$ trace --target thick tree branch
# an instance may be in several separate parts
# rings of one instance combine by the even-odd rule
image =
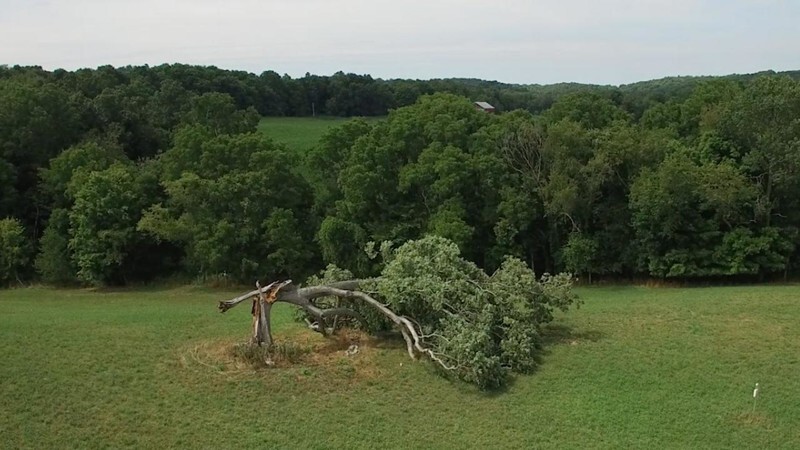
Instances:
[[[321,294],[318,289],[321,286],[315,286],[298,289],[292,284],[288,284],[278,292],[278,301],[287,301],[287,299],[293,298],[292,292],[296,292],[298,298],[312,299],[328,295],[323,292]],[[220,301],[218,308],[223,313],[239,304],[240,303],[257,295],[261,292],[267,292],[280,283],[278,281],[261,288],[247,293],[226,301]],[[354,290],[358,289],[362,280],[356,279],[332,283],[328,286],[331,287],[348,290]],[[291,279],[286,282],[291,283]]]
[[[457,368],[446,363],[434,352],[426,347],[416,325],[408,318],[397,314],[385,305],[364,292],[357,290],[362,280],[350,280],[331,284],[327,286],[312,286],[298,289],[287,282],[280,284],[274,283],[230,300],[219,302],[219,309],[224,312],[240,303],[246,299],[258,295],[260,303],[269,306],[274,302],[283,302],[292,304],[302,308],[317,318],[320,332],[325,333],[324,318],[340,315],[353,317],[363,322],[363,318],[356,312],[347,308],[320,309],[310,301],[316,298],[329,296],[333,297],[358,299],[372,306],[393,322],[401,332],[406,342],[408,354],[415,360],[418,354],[425,355],[445,369],[452,370]],[[265,320],[263,313],[266,308],[261,307],[257,309],[261,320]],[[268,300],[264,299],[265,292],[272,297]]]

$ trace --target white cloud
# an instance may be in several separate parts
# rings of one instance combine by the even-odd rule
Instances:
[[[377,76],[423,78],[457,76],[481,77],[516,82],[580,81],[614,83],[677,74],[744,72],[754,70],[800,68],[800,50],[794,49],[794,24],[799,17],[800,8],[785,1],[610,0],[601,2],[586,0],[486,0],[410,0],[402,2],[385,0],[296,0],[160,1],[84,0],[38,1],[0,0],[0,63],[42,65],[47,68],[175,62],[216,65],[258,72],[269,69],[298,76],[306,72],[326,74],[338,70],[372,73]]]

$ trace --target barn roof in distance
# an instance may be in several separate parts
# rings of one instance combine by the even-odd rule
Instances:
[[[480,108],[486,110],[493,110],[496,108],[487,102],[479,101],[477,101],[473,104]]]

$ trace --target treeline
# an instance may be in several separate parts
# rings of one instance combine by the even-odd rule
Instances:
[[[442,93],[409,95],[412,106],[395,108],[384,121],[370,123],[356,119],[330,131],[308,155],[298,155],[255,131],[260,114],[283,110],[284,100],[264,101],[264,84],[246,82],[271,78],[194,66],[162,66],[66,72],[14,67],[0,69],[0,220],[0,258],[0,282],[37,278],[50,283],[117,284],[179,274],[242,280],[300,278],[332,262],[365,276],[376,270],[364,249],[369,242],[400,242],[434,233],[455,241],[466,256],[491,272],[507,254],[523,257],[538,273],[569,270],[586,276],[692,278],[785,276],[797,272],[800,217],[800,83],[787,76],[733,77],[706,80],[672,79],[621,88],[553,86],[551,104],[492,115],[475,109],[470,100],[487,99]],[[466,88],[486,89],[494,83],[443,79]],[[498,87],[500,93],[536,92],[536,87]],[[367,78],[375,89],[389,89],[391,83]],[[362,103],[380,104],[382,94],[366,95]],[[351,76],[338,74],[326,80],[328,87]],[[315,77],[290,81],[301,84]]]
[[[586,86],[579,85],[525,86],[469,79],[409,80],[387,80],[375,79],[370,76],[339,72],[330,76],[306,75],[300,78],[294,78],[268,70],[258,75],[249,72],[224,70],[215,67],[175,64],[156,66],[129,66],[117,68],[110,66],[72,71],[57,70],[50,72],[37,67],[0,66],[0,79],[26,80],[41,85],[50,85],[64,91],[93,100],[103,93],[128,98],[154,95],[160,92],[174,101],[179,101],[181,96],[198,95],[215,92],[230,95],[238,109],[254,108],[261,116],[300,116],[327,115],[347,117],[358,116],[384,116],[392,109],[413,104],[420,96],[441,92],[446,92],[491,102],[499,108],[508,110],[521,108],[539,111],[547,108],[558,95]]]
[[[107,96],[137,97],[154,95],[159,92],[173,101],[180,101],[182,96],[216,92],[230,95],[238,109],[254,108],[261,116],[300,116],[327,115],[347,117],[358,116],[384,116],[389,110],[414,104],[420,96],[443,92],[489,102],[500,111],[523,109],[535,114],[543,112],[563,95],[590,90],[604,95],[637,118],[651,105],[671,100],[684,101],[700,83],[719,78],[711,77],[673,77],[624,85],[618,87],[575,83],[563,83],[548,85],[520,85],[473,79],[435,79],[431,80],[375,79],[368,75],[339,72],[330,76],[307,74],[299,79],[267,70],[258,75],[249,72],[225,70],[214,67],[177,64],[157,66],[129,66],[117,68],[108,65],[92,69],[46,71],[38,67],[0,66],[0,79],[26,79],[32,83],[53,85],[70,93],[93,99],[105,92]],[[769,71],[755,74],[731,75],[721,78],[744,83],[763,75],[784,75],[800,80],[800,70],[777,73]]]

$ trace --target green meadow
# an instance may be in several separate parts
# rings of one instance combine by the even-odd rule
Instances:
[[[291,307],[279,303],[273,317],[277,342],[306,352],[299,362],[258,370],[233,356],[233,347],[247,339],[250,328],[249,306],[241,306],[221,315],[216,302],[240,293],[193,287],[98,291],[31,288],[0,290],[0,448],[169,448],[798,448],[800,441],[800,289],[797,285],[690,288],[598,287],[578,289],[585,304],[578,310],[559,316],[546,330],[538,371],[515,379],[505,391],[485,392],[438,376],[427,363],[410,361],[401,343],[354,335],[327,340],[292,321]],[[361,351],[349,357],[344,350],[355,341]],[[755,403],[751,393],[755,382],[761,383],[760,396]]]
[[[319,139],[329,129],[354,118],[347,118],[327,116],[319,117],[263,117],[258,126],[258,131],[275,140],[286,144],[289,149],[299,152],[304,152],[318,143]],[[379,120],[383,117],[366,117],[362,119],[372,122]]]

